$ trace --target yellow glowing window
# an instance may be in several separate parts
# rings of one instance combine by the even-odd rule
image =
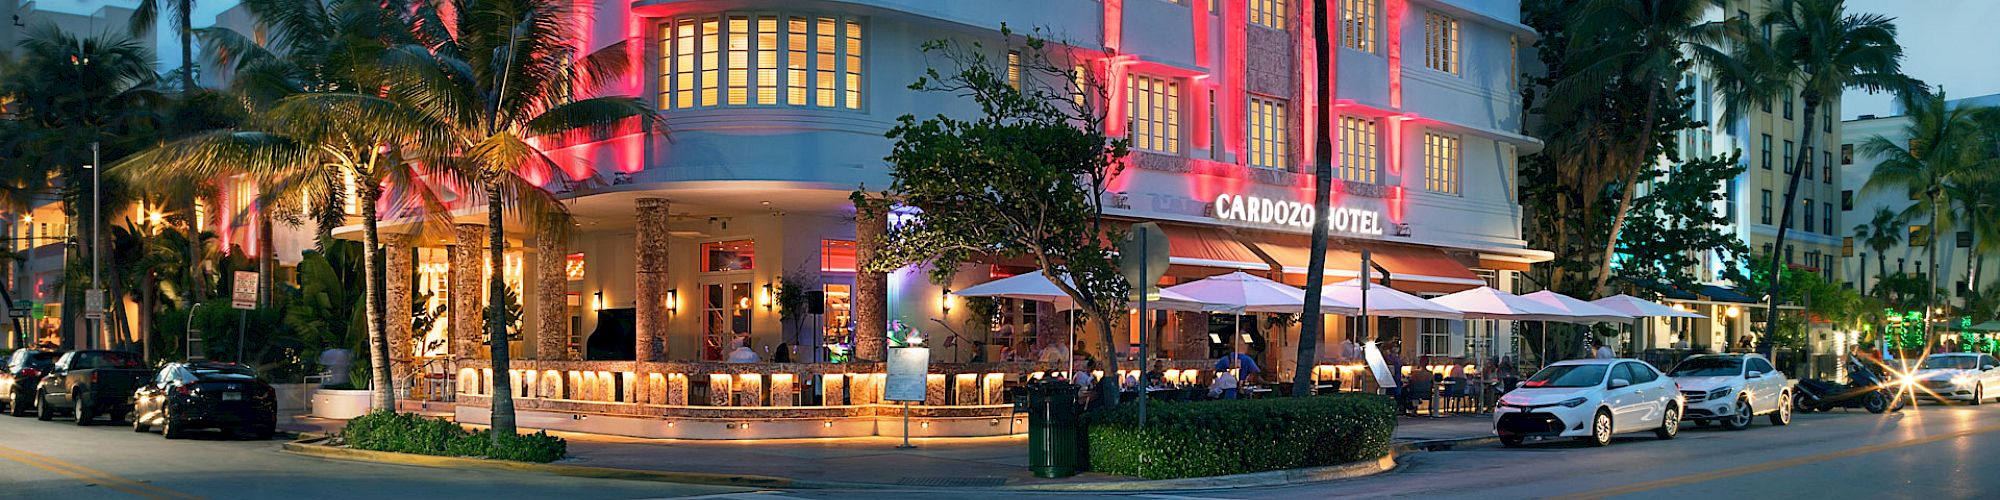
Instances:
[[[1285,22],[1286,4],[1285,0],[1249,0],[1249,21],[1253,24],[1281,30],[1286,28]]]
[[[1375,121],[1361,117],[1343,116],[1340,122],[1340,162],[1339,170],[1341,179],[1354,182],[1369,183],[1376,183],[1378,135]]]
[[[1458,137],[1433,133],[1425,133],[1425,184],[1428,191],[1448,194],[1460,194],[1461,150],[1461,141]]]
[[[1142,75],[1128,75],[1126,83],[1129,124],[1127,133],[1131,136],[1134,148],[1165,153],[1178,153],[1179,139],[1179,98],[1177,82],[1166,79]]]
[[[1458,74],[1460,66],[1459,46],[1460,42],[1459,31],[1459,20],[1436,12],[1429,12],[1426,16],[1426,67],[1447,73]]]
[[[1268,168],[1283,169],[1289,168],[1288,119],[1285,101],[1253,96],[1250,100],[1249,118],[1250,152],[1248,160],[1251,166]]]
[[[660,24],[658,106],[663,109],[685,109],[718,106],[770,106],[779,105],[859,109],[862,95],[862,24],[857,20],[838,17],[816,17],[729,13],[718,15],[674,19]]]
[[[1379,0],[1341,0],[1340,21],[1342,46],[1359,51],[1371,53],[1376,52],[1377,24],[1376,17],[1379,12]]]

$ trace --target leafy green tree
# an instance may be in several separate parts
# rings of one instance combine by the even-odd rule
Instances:
[[[631,48],[622,41],[580,56],[575,42],[587,28],[588,16],[563,0],[500,0],[473,2],[414,1],[408,17],[417,43],[391,48],[391,69],[399,79],[389,92],[418,107],[424,117],[444,127],[447,146],[425,159],[472,182],[486,197],[491,262],[504,262],[506,213],[526,225],[553,224],[558,230],[568,227],[566,207],[530,178],[565,179],[568,175],[537,145],[539,140],[559,141],[569,134],[614,134],[627,127],[650,132],[658,122],[651,106],[633,96],[574,97],[599,94],[624,73]],[[495,439],[516,434],[503,308],[493,308],[489,332],[493,374],[492,422]],[[491,266],[488,303],[504,303],[504,266]]]
[[[1779,0],[1757,20],[1758,25],[1774,34],[1768,41],[1746,36],[1735,57],[1752,70],[1744,73],[1748,78],[1724,78],[1722,87],[1742,99],[1767,99],[1795,91],[1803,105],[1800,135],[1793,165],[1786,166],[1788,180],[1773,249],[1785,249],[1802,172],[1810,167],[1811,155],[1804,153],[1812,149],[1819,131],[1812,126],[1826,99],[1835,98],[1847,89],[1908,94],[1919,91],[1924,85],[1900,73],[1903,50],[1896,38],[1896,27],[1890,18],[1875,14],[1847,12],[1843,0]],[[1779,278],[1780,259],[1772,259],[1768,273]],[[1768,324],[1776,324],[1778,308],[1767,307]],[[1782,290],[1782,279],[1771,286]]]
[[[1878,207],[1876,212],[1868,222],[1855,226],[1853,236],[1865,246],[1874,252],[1878,262],[1878,275],[1887,275],[1886,254],[1889,250],[1901,243],[1903,231],[1903,219],[1894,212],[1885,207]],[[1869,290],[1865,268],[1862,273],[1860,290],[1865,296]],[[1861,263],[1865,267],[1865,260]]]
[[[1903,100],[1910,121],[1901,131],[1906,140],[1894,140],[1879,135],[1865,140],[1859,147],[1862,153],[1882,159],[1864,186],[1864,192],[1900,188],[1912,198],[1925,201],[1908,206],[1899,216],[1905,221],[1926,220],[1926,269],[1919,271],[1930,279],[1926,289],[1938,289],[1937,245],[1951,243],[1939,241],[1939,234],[1948,234],[1954,226],[1953,200],[1949,197],[1959,190],[1951,188],[1990,178],[1999,165],[1978,146],[1977,125],[1970,109],[1949,106],[1943,92],[1938,93],[1904,94]],[[1932,311],[1935,305],[1927,302],[1924,311]]]
[[[1092,78],[1079,87],[1074,69],[1051,62],[1042,40],[1028,36],[1021,51],[1021,88],[1012,87],[981,44],[940,40],[924,43],[923,50],[953,64],[948,73],[931,67],[911,88],[967,96],[980,112],[970,120],[941,115],[919,121],[914,115],[903,115],[887,135],[896,142],[889,157],[892,184],[879,195],[922,212],[914,219],[888,230],[876,259],[861,264],[870,270],[887,271],[916,263],[927,267],[934,282],[946,283],[960,265],[984,254],[1029,259],[1095,323],[1101,335],[1099,358],[1105,373],[1117,373],[1113,321],[1123,310],[1129,286],[1118,273],[1108,242],[1119,238],[1103,219],[1107,180],[1122,168],[1129,141],[1107,137],[1103,130],[1102,87]],[[1118,391],[1116,376],[1100,379],[1101,404],[1115,404]],[[857,205],[870,201],[870,192],[854,192]]]
[[[1694,289],[1703,280],[1689,271],[1699,268],[1703,255],[1711,253],[1726,264],[1720,268],[1732,270],[1749,249],[1724,228],[1730,220],[1715,209],[1725,196],[1719,187],[1744,171],[1735,154],[1693,159],[1675,167],[1653,169],[1646,193],[1636,198],[1624,235],[1620,240],[1618,275],[1635,281],[1664,283],[1683,290]]]

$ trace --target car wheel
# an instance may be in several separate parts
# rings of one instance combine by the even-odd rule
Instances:
[[[28,415],[28,407],[32,402],[29,396],[18,391],[13,395],[13,400],[9,405],[8,412],[11,416],[18,417],[23,417]]]
[[[75,400],[72,413],[75,425],[80,426],[86,426],[90,425],[96,416],[88,404],[89,397],[80,397]]]
[[[1777,410],[1770,414],[1769,419],[1770,423],[1775,426],[1781,426],[1788,425],[1791,420],[1794,407],[1792,400],[1794,396],[1788,393],[1781,394]]]
[[[1674,439],[1677,435],[1680,424],[1680,410],[1676,407],[1671,407],[1666,410],[1663,416],[1662,426],[1656,430],[1656,437],[1662,440],[1669,440]]]
[[[1513,435],[1504,435],[1499,437],[1499,440],[1503,447],[1512,448],[1521,446],[1525,442],[1525,438],[1523,436]]]
[[[53,413],[45,393],[38,393],[36,408],[36,418],[40,421],[50,421],[53,417]]]
[[[1592,434],[1587,438],[1592,446],[1601,447],[1611,445],[1613,430],[1613,424],[1612,417],[1609,412],[1600,409],[1593,418],[1592,428]]]
[[[140,414],[135,409],[131,419],[133,431],[136,433],[144,433],[150,431],[150,425],[147,424]]]
[[[163,438],[171,440],[184,438],[184,431],[183,426],[176,423],[170,414],[162,417],[162,434]]]
[[[1722,419],[1721,422],[1724,429],[1729,430],[1741,430],[1748,427],[1754,417],[1752,408],[1746,398],[1739,398],[1733,410],[1733,415]]]
[[[1983,389],[1983,384],[1976,384],[1974,395],[1972,401],[1972,405],[1982,405],[1984,400]]]

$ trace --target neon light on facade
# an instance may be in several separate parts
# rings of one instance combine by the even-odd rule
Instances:
[[[1317,220],[1316,211],[1312,204],[1285,200],[1275,200],[1257,197],[1231,194],[1221,194],[1214,199],[1214,214],[1217,219],[1263,225],[1276,225],[1309,230]],[[1333,232],[1360,235],[1378,236],[1383,234],[1381,216],[1378,211],[1346,207],[1333,207],[1328,218],[1328,229]]]

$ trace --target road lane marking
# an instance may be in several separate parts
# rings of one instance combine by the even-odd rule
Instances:
[[[1562,500],[1591,500],[1650,491],[1665,488],[1692,484],[1852,457],[1884,451],[1928,444],[1996,431],[2000,431],[2000,424],[1898,442],[1886,443],[1838,451],[1792,458],[1785,460],[1685,475],[1658,480],[1631,484],[1555,497]]]
[[[8,447],[0,446],[0,457],[9,460],[83,481],[87,484],[100,485],[135,496],[158,500],[198,500],[202,497],[185,494],[162,487],[130,480],[99,470],[86,467],[48,456]]]

